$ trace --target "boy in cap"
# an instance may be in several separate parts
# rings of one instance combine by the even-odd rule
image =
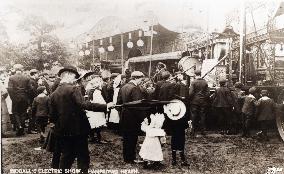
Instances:
[[[270,98],[268,96],[268,91],[266,90],[261,90],[261,97],[258,101],[257,103],[256,116],[257,120],[259,123],[261,131],[258,133],[257,134],[261,139],[262,140],[268,141],[269,140],[267,134],[268,125],[267,122],[275,119],[275,105],[274,101]]]
[[[44,138],[45,128],[47,126],[48,120],[49,111],[48,110],[48,102],[49,98],[47,95],[47,91],[45,86],[39,86],[37,89],[37,97],[35,97],[33,102],[32,105],[32,117],[35,118],[36,122],[40,135],[40,143],[42,143],[44,142]]]
[[[256,97],[255,99],[256,91],[257,91],[256,87],[251,87],[249,90],[249,95],[245,96],[244,101],[244,103],[242,109],[242,118],[243,116],[242,123],[242,127],[243,131],[242,136],[244,137],[248,137],[250,136],[250,132],[251,120],[255,114],[256,106]]]

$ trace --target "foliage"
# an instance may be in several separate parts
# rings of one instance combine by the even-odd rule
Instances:
[[[37,16],[27,16],[18,26],[18,28],[30,34],[30,40],[26,45],[22,46],[21,51],[23,52],[23,56],[18,60],[19,63],[23,63],[27,66],[36,68],[40,70],[43,69],[43,64],[47,63],[51,63],[57,61],[63,65],[67,64],[67,58],[68,54],[65,45],[61,42],[57,36],[53,34],[53,33],[57,26],[50,24],[41,17]]]

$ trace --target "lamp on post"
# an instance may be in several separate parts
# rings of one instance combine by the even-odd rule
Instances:
[[[144,43],[142,39],[141,40],[142,35],[142,31],[140,29],[139,31],[139,40],[137,42],[137,46],[141,47],[144,46]]]
[[[133,42],[131,40],[132,36],[131,38],[131,33],[129,33],[129,40],[127,44],[128,49],[129,48],[133,48]]]
[[[109,40],[110,46],[108,46],[108,51],[112,52],[113,50],[114,52],[114,48],[112,44],[112,37],[110,37]]]

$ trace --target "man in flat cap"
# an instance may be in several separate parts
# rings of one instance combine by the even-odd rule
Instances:
[[[138,134],[140,131],[141,124],[143,120],[145,117],[145,111],[139,108],[131,108],[123,107],[121,110],[121,114],[120,127],[123,138],[123,154],[124,162],[129,163],[133,163],[136,158],[136,146],[138,138]],[[142,72],[138,71],[134,71],[131,75],[131,80],[121,88],[118,95],[117,104],[122,104],[143,99],[143,94],[139,86],[142,81],[144,75]]]
[[[198,118],[200,118],[200,122],[201,134],[205,134],[205,123],[206,109],[209,104],[210,90],[209,92],[208,83],[202,78],[201,77],[201,71],[199,70],[195,70],[195,79],[191,84],[188,97],[190,102],[191,116],[192,117],[193,129],[191,135],[194,136],[197,128],[199,124],[198,123]]]
[[[8,87],[8,92],[11,98],[12,102],[12,112],[15,118],[16,130],[16,135],[19,136],[24,134],[24,126],[27,110],[31,102],[30,99],[29,95],[32,88],[29,77],[23,75],[23,66],[20,64],[15,64],[13,67],[16,73],[9,78]]]
[[[89,110],[97,112],[106,112],[107,110],[112,104],[102,104],[92,103],[85,101],[83,96],[80,90],[76,84],[76,80],[79,78],[79,74],[74,66],[69,66],[62,69],[58,72],[58,76],[60,76],[61,80],[59,85],[55,91],[51,94],[50,99],[50,121],[55,124],[54,132],[57,137],[58,141],[62,155],[60,161],[59,167],[64,170],[66,169],[70,169],[76,157],[77,159],[77,167],[81,169],[81,173],[88,173],[89,163],[90,165],[90,159],[88,147],[88,135],[90,131],[90,125],[88,119],[86,115],[85,110]]]

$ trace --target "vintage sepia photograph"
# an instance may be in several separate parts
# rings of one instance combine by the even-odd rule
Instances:
[[[6,174],[181,174],[284,174],[284,0],[0,0],[0,64],[1,122],[1,173]]]

